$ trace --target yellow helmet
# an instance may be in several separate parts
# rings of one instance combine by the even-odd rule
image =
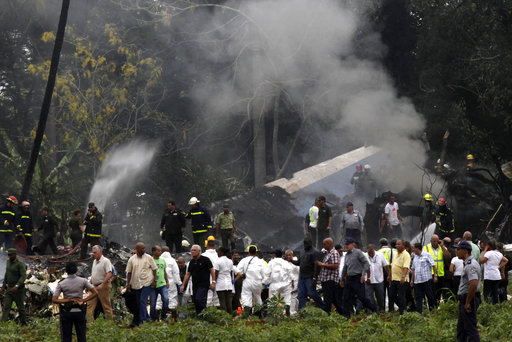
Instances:
[[[468,154],[466,157],[467,160],[474,160],[475,159],[473,155],[472,154]]]
[[[428,193],[424,195],[424,199],[427,201],[433,201],[433,196],[430,194]]]
[[[247,248],[247,252],[249,252],[250,247],[255,247],[256,251],[258,251],[258,249],[256,245],[249,245]]]

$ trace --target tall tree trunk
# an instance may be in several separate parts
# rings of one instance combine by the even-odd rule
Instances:
[[[21,197],[22,200],[27,198],[31,186],[33,175],[37,161],[47,121],[51,103],[58,67],[65,31],[70,1],[71,0],[63,0],[56,37],[55,43],[52,55],[48,79],[42,106],[37,130],[35,139],[25,177],[22,190]]]
[[[265,139],[266,133],[265,129],[264,98],[260,97],[254,98],[252,109],[253,137],[254,159],[253,158],[254,166],[254,184],[255,188],[263,186],[266,180],[266,143]]]

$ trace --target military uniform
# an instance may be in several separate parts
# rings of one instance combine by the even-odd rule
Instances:
[[[81,222],[80,218],[77,216],[74,217],[67,223],[71,230],[70,232],[70,236],[72,243],[72,247],[75,247],[82,239],[82,232],[80,228]]]
[[[470,255],[464,262],[464,266],[457,295],[459,300],[459,308],[457,328],[457,341],[481,341],[477,327],[477,321],[476,312],[481,301],[479,289],[480,289],[481,269],[479,263]],[[465,311],[465,306],[471,280],[478,280],[477,290],[474,297],[470,302],[471,308],[470,312]]]
[[[6,263],[6,270],[2,289],[6,291],[2,305],[2,321],[8,321],[10,310],[14,300],[19,311],[20,320],[22,324],[26,324],[25,299],[25,289],[24,284],[26,277],[26,266],[22,261],[15,257],[12,261],[9,257]],[[16,250],[12,248],[8,250],[8,254],[12,254],[16,253]],[[15,292],[12,291],[16,288]]]

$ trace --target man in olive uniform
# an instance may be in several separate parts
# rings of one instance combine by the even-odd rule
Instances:
[[[81,209],[77,209],[73,211],[73,217],[69,220],[68,225],[69,233],[72,243],[72,247],[74,247],[80,242],[82,238],[81,223]]]
[[[88,245],[91,244],[91,247],[95,245],[101,245],[100,241],[102,228],[102,215],[97,208],[93,202],[88,203],[88,212],[85,218],[83,223],[85,226],[84,239],[82,243],[81,248],[80,259],[85,259],[88,255],[87,256],[88,249]]]
[[[49,215],[49,208],[43,207],[41,211],[42,217],[41,223],[39,229],[36,229],[36,231],[42,231],[43,235],[41,243],[39,245],[40,253],[45,254],[46,249],[49,244],[53,254],[57,254],[57,248],[55,243],[54,238],[60,236],[60,232],[58,231],[58,227],[57,223],[54,218]]]
[[[332,220],[332,211],[330,207],[326,205],[326,200],[325,196],[319,196],[319,207],[317,228],[318,234],[317,246],[318,250],[322,249],[323,241],[324,239],[329,237],[331,228]]]
[[[19,311],[20,320],[22,325],[26,324],[25,302],[24,304],[25,296],[25,291],[24,284],[26,277],[26,267],[24,263],[16,257],[16,249],[14,248],[7,249],[8,259],[6,263],[6,268],[3,285],[1,291],[5,293],[4,299],[2,303],[2,321],[6,321],[9,319],[9,315],[13,300],[14,301]]]
[[[216,220],[216,238],[222,237],[222,246],[227,249],[230,248],[233,250],[235,249],[235,240],[234,233],[239,234],[235,221],[234,214],[229,210],[229,206],[226,202],[223,206],[223,212],[219,213]],[[228,247],[228,241],[231,244]],[[220,236],[218,235],[220,230]]]

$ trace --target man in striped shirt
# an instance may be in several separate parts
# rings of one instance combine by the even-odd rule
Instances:
[[[433,281],[437,283],[438,279],[438,274],[434,260],[430,253],[423,251],[423,247],[421,243],[414,243],[413,253],[416,255],[412,260],[411,271],[412,269],[412,277],[410,283],[411,287],[414,287],[414,292],[416,303],[416,311],[421,314],[422,312],[423,297],[427,297],[428,304],[431,311],[435,306],[435,300],[433,288],[434,286]],[[432,269],[434,273],[434,279],[432,279]]]

